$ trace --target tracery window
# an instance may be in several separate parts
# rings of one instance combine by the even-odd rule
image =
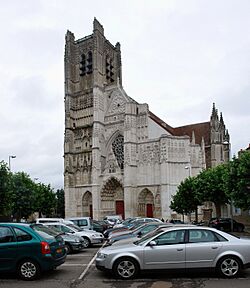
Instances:
[[[124,137],[122,135],[118,135],[114,141],[113,141],[112,145],[112,149],[117,161],[120,168],[123,169],[124,165]]]

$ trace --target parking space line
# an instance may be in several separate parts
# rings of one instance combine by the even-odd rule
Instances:
[[[87,266],[79,277],[78,279],[80,280],[84,279],[82,278],[84,277],[91,266],[94,266],[93,262],[94,262],[96,258],[98,253],[100,250],[101,249],[103,248],[106,243],[106,241],[105,241],[102,246],[96,253]]]

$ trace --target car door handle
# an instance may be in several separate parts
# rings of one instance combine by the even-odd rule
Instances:
[[[177,251],[183,251],[183,248],[177,248]]]
[[[210,248],[215,249],[219,248],[217,247],[219,246],[213,246]]]

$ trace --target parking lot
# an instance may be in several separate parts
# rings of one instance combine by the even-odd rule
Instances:
[[[219,278],[216,274],[206,273],[171,273],[144,273],[134,280],[126,281],[114,279],[109,273],[105,273],[97,270],[93,258],[101,246],[102,245],[94,245],[96,246],[84,250],[81,252],[68,255],[65,263],[56,269],[55,271],[45,272],[39,280],[28,282],[17,279],[15,275],[0,275],[0,288],[44,288],[42,287],[51,288],[118,288],[128,287],[135,288],[172,288],[182,287],[189,288],[211,287],[215,288],[217,287],[224,288],[234,287],[241,288],[250,287],[250,269],[246,270],[240,278],[230,280]]]

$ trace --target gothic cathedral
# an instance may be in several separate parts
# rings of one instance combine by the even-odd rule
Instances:
[[[140,104],[127,95],[122,85],[122,75],[121,52],[119,42],[114,46],[105,38],[103,26],[94,18],[92,34],[76,41],[73,33],[67,30],[65,50],[65,128],[64,151],[64,175],[65,207],[66,217],[77,216],[89,216],[95,219],[101,219],[106,215],[120,214],[124,218],[136,216],[144,216],[162,218],[173,218],[175,213],[169,208],[172,196],[176,193],[177,188],[181,181],[187,177],[197,175],[202,169],[215,166],[229,159],[230,151],[230,143],[228,131],[226,130],[222,115],[218,116],[214,103],[210,120],[211,121],[174,128],[167,124],[150,111],[147,104]]]

